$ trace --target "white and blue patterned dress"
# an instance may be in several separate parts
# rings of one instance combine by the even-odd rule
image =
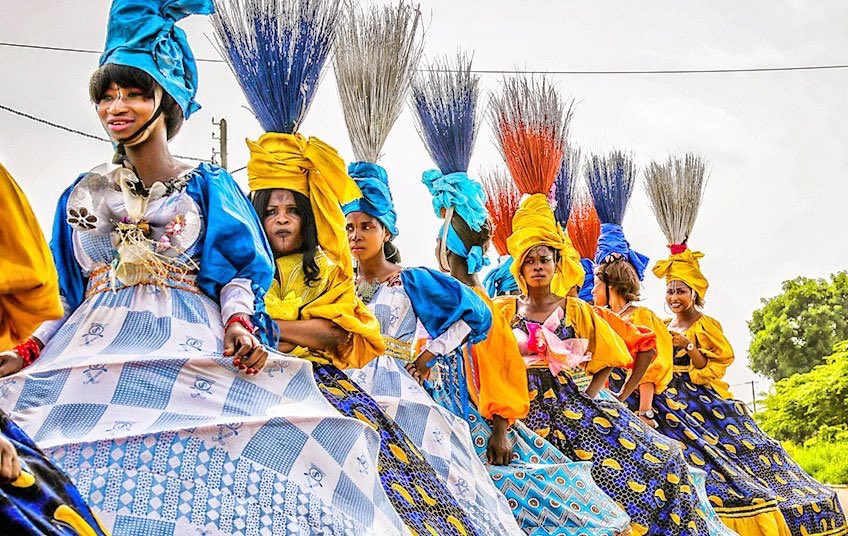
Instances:
[[[374,398],[381,407],[403,430],[421,451],[473,522],[480,533],[490,535],[520,535],[524,533],[519,527],[505,498],[494,486],[471,441],[471,434],[467,423],[436,403],[427,392],[404,368],[411,361],[419,323],[400,277],[380,285],[368,305],[380,322],[383,335],[388,347],[387,354],[377,358],[361,369],[351,369],[346,372],[360,387]],[[460,344],[469,332],[469,327],[461,321],[455,324],[433,343],[431,350],[435,355],[442,352],[436,348],[444,346],[445,353]]]
[[[0,381],[0,404],[68,476],[113,535],[152,536],[233,534],[246,535],[376,535],[408,533],[383,492],[376,466],[380,437],[364,423],[339,415],[317,388],[310,363],[273,352],[261,374],[247,377],[232,366],[232,359],[223,355],[222,308],[226,317],[236,312],[252,313],[258,288],[249,278],[251,267],[271,265],[264,257],[261,231],[254,213],[228,173],[205,163],[177,180],[134,197],[119,185],[121,172],[100,170],[84,175],[62,198],[54,240],[70,239],[55,251],[66,303],[73,304],[73,276],[62,275],[74,261],[85,284],[78,306],[69,306],[66,318],[43,327],[36,335],[47,343],[41,356],[31,367]],[[217,274],[231,273],[215,296],[203,291],[211,282],[207,258]],[[145,255],[137,237],[143,236],[158,255]]]

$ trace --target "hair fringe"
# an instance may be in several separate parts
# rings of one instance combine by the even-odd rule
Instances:
[[[586,166],[586,181],[596,210],[601,223],[611,223],[621,225],[635,185],[636,169],[632,156],[628,153],[616,150],[611,152],[607,155],[598,155],[592,154]]]
[[[499,255],[508,255],[507,240],[512,233],[512,219],[519,206],[521,195],[510,177],[506,167],[500,166],[481,172],[481,180],[486,196],[486,207],[489,213],[492,225],[491,236],[493,244]]]
[[[576,193],[572,210],[567,221],[567,232],[573,244],[582,258],[594,259],[600,233],[600,221],[589,194],[585,189],[580,189]]]
[[[672,155],[663,163],[652,161],[645,172],[644,187],[654,213],[663,233],[670,244],[683,244],[687,242],[696,221],[703,198],[706,182],[706,164],[702,157],[693,153],[686,153],[682,155]]]

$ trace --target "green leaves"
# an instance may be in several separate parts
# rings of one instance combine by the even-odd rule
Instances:
[[[824,362],[824,357],[830,353],[835,343],[848,338],[848,273],[840,272],[831,276],[830,280],[801,277],[783,282],[783,292],[774,298],[762,300],[763,307],[755,311],[748,327],[753,336],[749,351],[749,361],[752,369],[775,380],[780,380],[797,373],[803,373]]]

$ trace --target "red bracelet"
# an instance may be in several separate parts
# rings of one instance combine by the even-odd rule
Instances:
[[[242,325],[252,334],[256,333],[257,329],[247,317],[237,315],[230,318],[227,322],[225,326],[225,331],[233,324],[237,323]]]
[[[31,337],[24,342],[13,349],[22,359],[24,368],[29,366],[40,356],[41,348]]]

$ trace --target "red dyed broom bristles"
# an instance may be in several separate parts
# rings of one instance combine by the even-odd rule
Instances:
[[[559,170],[565,147],[570,123],[573,113],[573,102],[565,102],[546,80],[517,76],[504,80],[501,93],[492,97],[491,118],[496,140],[518,190],[524,194],[549,193]]]
[[[507,239],[512,233],[512,218],[518,208],[521,194],[516,188],[506,169],[499,167],[480,174],[481,181],[487,197],[485,205],[490,216],[492,226],[491,235],[492,241],[499,255],[508,255]]]
[[[567,224],[567,232],[573,244],[582,258],[594,259],[596,253],[600,229],[600,220],[589,196],[584,194],[578,195],[571,212]]]

